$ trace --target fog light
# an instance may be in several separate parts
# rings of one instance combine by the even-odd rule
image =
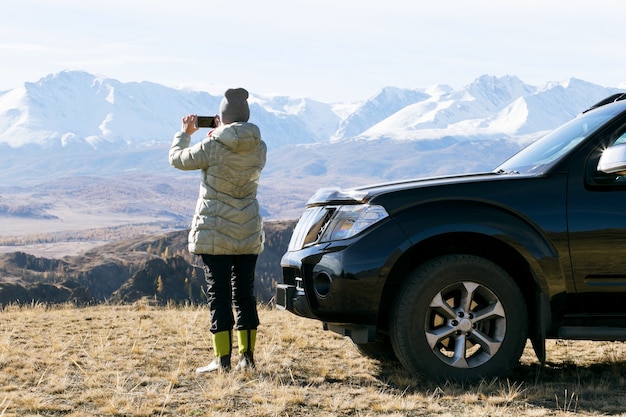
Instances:
[[[317,274],[314,280],[314,288],[315,292],[319,297],[323,298],[327,296],[330,292],[331,285],[332,279],[328,274],[324,272],[319,272],[321,273]]]

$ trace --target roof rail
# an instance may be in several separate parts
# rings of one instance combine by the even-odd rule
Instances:
[[[591,107],[581,113],[585,113],[596,108],[603,106],[607,104],[619,101],[624,100],[626,99],[626,93],[618,93],[611,95],[591,106]]]

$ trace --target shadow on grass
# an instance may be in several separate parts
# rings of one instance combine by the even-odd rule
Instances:
[[[568,363],[524,364],[517,365],[507,377],[480,380],[472,383],[440,382],[429,380],[419,375],[411,375],[397,362],[384,362],[380,364],[379,381],[403,393],[445,397],[474,396],[480,399],[488,399],[492,402],[500,401],[506,404],[516,403],[520,406],[526,405],[542,408],[551,412],[577,412],[606,415],[622,415],[626,409],[626,360],[590,364],[585,366]]]
[[[529,403],[561,411],[581,411],[606,415],[623,415],[626,408],[626,360],[614,361],[607,362],[598,362],[585,365],[579,365],[571,363],[560,363],[548,362],[543,366],[538,364],[522,365],[515,368],[509,378],[522,384],[528,388],[529,393],[528,397]]]

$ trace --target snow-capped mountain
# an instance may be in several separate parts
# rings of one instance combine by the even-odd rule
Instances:
[[[387,87],[377,94],[357,107],[353,112],[342,119],[337,130],[333,136],[333,139],[338,140],[348,137],[352,137],[360,135],[366,129],[383,121],[402,109],[436,96],[438,89],[434,89],[430,94],[422,89],[413,90],[409,90],[392,87]]]
[[[531,140],[574,117],[598,101],[619,90],[574,79],[537,86],[528,85],[514,76],[497,77],[485,75],[459,90],[443,85],[410,89],[388,87],[360,103],[324,103],[306,98],[278,96],[268,97],[251,92],[251,122],[258,124],[269,149],[267,165],[262,175],[260,193],[268,217],[283,217],[288,210],[298,210],[317,187],[353,185],[414,177],[485,170],[490,170]],[[189,174],[176,171],[167,163],[167,149],[183,115],[192,113],[211,115],[217,113],[221,97],[206,92],[174,89],[149,82],[125,83],[83,72],[63,71],[0,94],[0,194],[7,194],[7,187],[40,184],[60,178],[78,177],[139,178],[178,178]],[[204,132],[197,132],[192,141],[202,140]]]
[[[409,140],[438,138],[452,135],[461,137],[526,135],[550,129],[568,120],[591,104],[617,90],[574,79],[537,87],[530,86],[513,76],[496,77],[484,75],[459,91],[445,85],[419,89],[385,88],[367,100],[350,106],[319,102],[305,98],[277,97],[262,97],[251,92],[251,120],[260,126],[270,150],[286,145],[339,141],[355,138],[372,140],[381,138]],[[158,143],[167,143],[180,124],[180,116],[191,113],[212,114],[217,112],[221,98],[201,91],[179,90],[148,82],[126,83],[77,71],[66,71],[44,77],[36,82],[26,82],[22,87],[0,94],[0,143],[13,148],[34,144],[48,148],[86,145],[95,149],[112,146],[116,148]]]
[[[402,140],[433,139],[449,136],[478,138],[509,137],[533,134],[552,129],[567,121],[594,103],[618,90],[603,87],[572,78],[562,83],[553,83],[540,87],[532,87],[521,82],[518,78],[509,76],[499,78],[487,76],[482,76],[464,89],[457,91],[448,90],[443,94],[437,94],[403,108],[358,136],[371,139],[383,137]]]
[[[172,89],[148,82],[134,83],[122,83],[116,80],[95,76],[84,72],[66,71],[46,77],[34,83],[26,82],[23,87],[0,94],[0,143],[13,148],[34,144],[47,148],[62,147],[91,147],[95,149],[128,147],[169,141],[180,125],[180,118],[187,114],[213,115],[218,112],[221,97],[211,95],[205,92]],[[291,143],[308,143],[327,139],[334,131],[340,120],[329,105],[306,99],[296,99],[284,97],[262,98],[253,97],[251,101],[251,112],[255,121],[264,127],[264,134],[273,139],[267,143],[272,148]]]

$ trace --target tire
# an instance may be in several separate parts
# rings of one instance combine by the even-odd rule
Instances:
[[[492,262],[480,257],[468,255],[447,255],[431,260],[414,270],[397,294],[392,311],[390,327],[392,345],[399,360],[409,372],[438,380],[471,381],[508,374],[513,366],[518,363],[526,343],[528,328],[528,317],[526,305],[520,290],[511,277],[501,268]]]

